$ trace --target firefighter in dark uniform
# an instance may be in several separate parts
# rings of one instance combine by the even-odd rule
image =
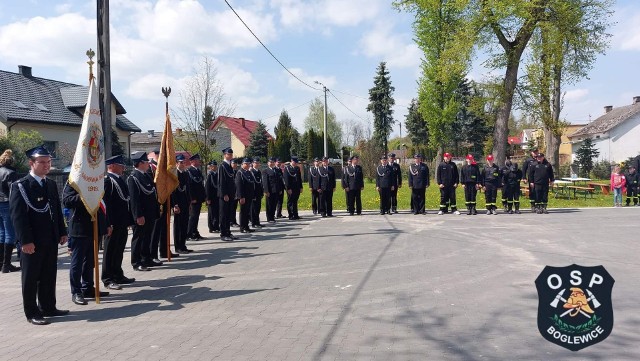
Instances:
[[[529,197],[530,205],[532,212],[535,210],[535,191],[533,187],[531,187],[527,180],[529,172],[529,168],[537,163],[536,159],[538,152],[538,148],[532,148],[530,152],[530,156],[524,160],[522,167],[523,177],[522,181],[526,183],[529,188]]]
[[[630,206],[632,200],[634,206],[638,206],[639,200],[638,192],[639,188],[640,181],[640,177],[635,166],[631,165],[626,175],[625,174],[627,191],[626,194],[626,206]]]
[[[320,159],[316,157],[313,161],[313,165],[309,167],[309,178],[308,176],[309,189],[311,193],[312,202],[312,210],[314,215],[318,214],[319,206],[319,200],[320,178],[318,167]]]
[[[323,217],[333,217],[333,206],[332,202],[333,196],[336,186],[336,179],[335,170],[329,164],[329,159],[326,157],[322,157],[322,164],[319,168],[320,178],[320,207]]]
[[[549,188],[553,186],[553,182],[555,181],[552,165],[545,159],[544,154],[540,153],[536,156],[537,163],[529,167],[528,180],[532,189],[533,187],[535,194],[535,212],[539,214],[548,214],[547,208]]]
[[[388,163],[388,157],[385,155],[380,157],[380,165],[377,166],[376,171],[376,189],[379,193],[380,201],[380,215],[388,214],[391,215],[391,191],[396,187],[396,179],[393,173],[393,168]]]
[[[118,155],[110,158],[105,161],[107,168],[107,174],[105,177],[105,189],[103,198],[106,208],[107,217],[112,228],[111,235],[106,237],[104,244],[103,258],[101,280],[106,287],[111,283],[124,284],[129,284],[134,282],[136,278],[129,278],[125,276],[122,267],[123,257],[128,237],[128,227],[133,225],[133,219],[129,207],[129,191],[126,182],[122,177],[126,166],[122,155]]]
[[[499,167],[494,162],[494,158],[492,154],[490,154],[486,157],[487,163],[482,171],[482,181],[483,189],[485,192],[485,199],[487,212],[486,215],[497,215],[497,209],[496,205],[497,195],[497,190],[501,184],[501,176]]]
[[[12,183],[10,193],[10,211],[16,238],[21,243],[21,274],[23,307],[27,321],[35,325],[45,325],[50,323],[43,317],[59,316],[67,314],[69,310],[61,310],[56,308],[56,295],[55,291],[56,283],[58,246],[67,243],[67,230],[63,218],[59,195],[55,181],[46,178],[51,166],[51,155],[43,145],[26,151],[29,161],[30,171],[28,175]]]
[[[193,240],[198,240],[203,239],[198,230],[199,219],[202,205],[206,198],[206,193],[204,185],[204,177],[201,171],[201,158],[199,154],[195,154],[189,158],[191,164],[188,169],[188,173],[190,177],[189,191],[190,199],[189,218],[188,231],[189,237]]]
[[[223,151],[224,160],[221,162],[218,174],[219,175],[218,184],[219,211],[220,221],[220,236],[223,241],[232,241],[238,237],[233,236],[230,230],[230,225],[232,217],[235,217],[235,210],[233,207],[236,194],[234,172],[231,164],[233,161],[233,150],[230,148],[225,148]]]
[[[396,153],[389,153],[389,162],[392,167],[394,172],[393,175],[396,179],[397,186],[391,191],[391,209],[393,213],[397,213],[397,196],[398,190],[402,185],[402,173],[400,165],[396,161]]]
[[[507,159],[505,166],[502,170],[503,197],[507,204],[507,214],[513,214],[515,209],[515,214],[520,214],[520,183],[523,177],[522,171],[518,167],[517,163],[510,162],[512,161]]]
[[[465,193],[465,203],[467,207],[467,215],[477,215],[476,204],[476,197],[478,189],[482,183],[481,171],[472,154],[468,154],[466,158],[467,164],[464,165],[461,170],[460,181]]]
[[[266,169],[262,171],[262,186],[265,197],[266,213],[267,223],[275,223],[275,215],[278,199],[282,193],[283,183],[276,170],[275,164],[276,158],[271,156],[268,161]]]
[[[284,166],[281,161],[280,158],[276,158],[276,165],[275,169],[276,175],[279,179],[280,183],[279,188],[281,188],[281,191],[277,197],[276,208],[275,207],[276,213],[276,218],[286,218],[282,214],[282,210],[284,202],[285,185],[284,180]]]
[[[298,166],[298,158],[292,155],[291,159],[291,163],[285,167],[284,174],[284,183],[288,195],[287,200],[287,208],[290,220],[295,220],[300,219],[298,212],[298,203],[299,197],[303,189],[303,183],[300,169]]]
[[[456,197],[456,189],[459,183],[459,173],[456,164],[451,161],[451,153],[444,153],[443,158],[445,159],[439,164],[436,179],[440,192],[440,209],[437,215],[441,215],[448,212],[449,205],[453,214],[459,215],[461,213],[457,210]]]
[[[186,243],[188,236],[189,209],[190,201],[189,191],[190,181],[190,177],[187,168],[185,156],[177,153],[176,158],[177,168],[178,186],[171,195],[171,201],[174,217],[173,228],[174,248],[176,253],[189,253],[193,251],[187,248]]]
[[[411,191],[411,200],[413,209],[412,213],[415,215],[422,214],[426,214],[425,207],[425,191],[430,185],[429,170],[426,164],[422,163],[423,156],[420,154],[414,154],[415,163],[409,166],[408,175],[408,184]]]
[[[232,201],[232,204],[233,212],[230,219],[230,226],[237,227],[239,227],[239,224],[237,220],[238,203],[239,205],[238,199],[234,197]],[[238,158],[240,159],[235,159],[232,163],[234,177],[234,181],[238,172],[241,168],[242,163],[242,159]]]
[[[130,196],[129,204],[134,223],[133,228],[133,233],[131,245],[131,263],[134,270],[139,271],[149,271],[148,267],[162,265],[157,262],[153,261],[151,253],[151,241],[152,233],[155,222],[160,216],[160,212],[155,185],[147,172],[149,167],[149,163],[146,152],[139,151],[131,154],[131,158],[135,168],[127,179],[127,183]]]
[[[252,199],[251,206],[251,212],[250,216],[251,224],[253,228],[264,228],[260,221],[260,214],[263,195],[262,176],[260,169],[260,158],[256,156],[253,160],[250,170],[253,177],[254,183],[254,195]]]
[[[236,193],[235,198],[237,199],[240,206],[240,215],[239,219],[240,231],[242,233],[250,233],[255,231],[249,228],[249,222],[251,210],[252,200],[254,196],[255,183],[251,170],[250,172],[251,160],[248,158],[244,158],[241,168],[237,172],[235,178],[235,183]]]
[[[213,160],[208,163],[208,168],[207,177],[205,183],[206,201],[208,213],[208,223],[209,233],[220,232],[219,221],[218,187],[217,183],[218,181],[218,166],[217,161]]]
[[[359,161],[359,156],[352,156],[350,160],[351,161],[351,165],[345,168],[345,171],[343,183],[343,187],[348,194],[347,208],[350,215],[356,214],[360,215],[362,213],[361,192],[364,188],[364,180],[362,168],[358,163]]]

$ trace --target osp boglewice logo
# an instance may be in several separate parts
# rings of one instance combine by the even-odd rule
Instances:
[[[602,341],[608,337],[612,330],[614,320],[611,297],[612,288],[615,281],[603,266],[586,267],[573,264],[566,267],[556,267],[546,266],[535,281],[539,299],[537,324],[541,335],[549,341],[573,351],[577,351]]]

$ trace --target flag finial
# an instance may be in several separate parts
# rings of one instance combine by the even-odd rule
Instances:
[[[93,57],[95,56],[95,52],[90,48],[91,49],[87,50],[86,54],[89,59],[90,60],[86,63],[89,65],[89,81],[90,83],[93,78],[93,64],[95,64],[94,60],[93,62]]]
[[[171,92],[171,88],[169,87],[162,87],[162,92],[166,99],[166,114],[168,114],[168,97],[169,97]]]

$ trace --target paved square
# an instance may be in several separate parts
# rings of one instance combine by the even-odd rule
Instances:
[[[68,281],[68,258],[61,247],[57,285],[58,307],[71,310],[70,316],[53,319],[50,326],[35,326],[27,323],[22,310],[19,273],[0,274],[0,316],[2,328],[0,360],[437,360],[640,360],[640,313],[639,208],[616,209],[572,209],[552,211],[552,215],[437,215],[415,216],[410,214],[347,216],[340,212],[336,218],[322,218],[304,213],[301,221],[283,221],[250,235],[238,234],[242,239],[232,243],[220,242],[217,237],[187,244],[196,251],[150,272],[132,272],[125,254],[125,273],[138,280],[120,291],[114,291],[98,305],[77,306],[72,304]],[[614,330],[607,340],[575,353],[548,342],[539,335],[536,324],[537,298],[534,280],[545,265],[565,266],[574,263],[587,266],[602,264],[616,280],[612,297],[615,317]],[[206,221],[200,220],[200,232],[207,237]]]

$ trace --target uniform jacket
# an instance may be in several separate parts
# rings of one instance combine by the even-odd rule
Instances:
[[[444,162],[444,161],[439,164],[436,179],[438,185],[442,184],[446,186],[451,186],[459,184],[459,175],[458,171],[457,166],[454,162]]]
[[[464,164],[461,170],[460,181],[461,183],[482,184],[482,175],[479,166],[476,164]]]
[[[220,163],[218,174],[218,197],[223,199],[225,195],[229,197],[230,201],[234,199],[236,194],[235,183],[235,176],[232,166],[224,161]]]
[[[489,184],[493,185],[497,187],[500,187],[502,183],[502,177],[501,172],[498,166],[494,163],[492,166],[486,165],[485,166],[482,171],[482,185],[485,186]]]
[[[402,185],[402,173],[400,165],[394,162],[395,163],[391,163],[391,165],[393,169],[394,172],[393,175],[396,179],[396,183],[398,187]]]
[[[107,172],[105,179],[105,191],[103,199],[106,207],[107,217],[109,220],[110,225],[121,227],[127,227],[133,224],[133,218],[130,211],[129,199],[130,200],[128,187],[126,183],[121,177],[116,174]]]
[[[204,185],[204,177],[200,169],[192,166],[188,168],[188,173],[190,177],[189,193],[191,201],[195,200],[198,204],[204,202],[206,198],[206,193]]]
[[[309,169],[309,177],[308,181],[310,190],[311,189],[316,190],[320,189],[320,179],[319,168],[314,166],[310,166]]]
[[[529,167],[529,171],[528,178],[529,183],[540,184],[547,184],[554,181],[554,176],[553,169],[550,163],[545,159],[544,159],[542,163],[537,162]]]
[[[185,214],[181,212],[188,212],[190,201],[189,189],[190,183],[190,177],[187,170],[183,171],[177,170],[177,174],[179,182],[178,187],[172,192],[171,199],[171,203],[173,206],[177,205],[180,209],[180,213]]]
[[[19,175],[15,172],[15,168],[8,166],[0,167],[0,202],[9,202],[9,196],[11,184],[17,180]]]
[[[523,175],[526,177],[528,177],[529,172],[529,168],[537,163],[537,161],[535,158],[531,157],[527,157],[523,163],[522,168]]]
[[[248,169],[251,173],[253,177],[254,181],[254,197],[252,198],[262,198],[263,196],[264,191],[262,183],[262,175],[261,171],[253,168]]]
[[[283,169],[282,169],[278,167],[273,167],[274,170],[278,179],[277,183],[276,181],[276,185],[278,188],[278,194],[284,191],[285,190],[285,186],[284,179]]]
[[[263,192],[269,193],[270,195],[275,194],[279,194],[280,190],[279,191],[278,183],[283,183],[279,178],[277,172],[276,174],[275,168],[267,168],[262,171],[262,186]]]
[[[396,182],[398,178],[394,177],[393,167],[387,164],[388,165],[378,165],[376,169],[376,187],[382,188],[386,188],[397,187]]]
[[[519,186],[519,184],[523,177],[522,171],[517,167],[517,164],[513,164],[509,167],[503,167],[501,171],[502,175],[502,184],[505,186],[515,187]]]
[[[140,217],[145,217],[145,222],[154,221],[160,217],[160,211],[159,204],[157,200],[157,192],[152,180],[148,175],[136,169],[135,169],[127,179],[127,181],[130,197],[129,202],[133,220],[135,220]]]
[[[417,189],[424,189],[430,185],[429,170],[427,165],[423,163],[418,164],[412,164],[409,166],[408,177],[408,181],[409,187]]]
[[[334,168],[330,166],[324,167],[324,166],[319,167],[320,177],[320,188],[324,191],[333,191],[336,187],[336,177]]]
[[[33,243],[36,245],[46,242],[53,242],[58,243],[61,236],[66,236],[67,232],[62,213],[59,195],[55,181],[47,179],[45,187],[42,187],[30,174],[11,184],[10,200],[11,208],[10,206],[11,217],[14,227],[16,239],[23,245]],[[49,210],[41,213],[36,210],[43,210],[49,204]],[[25,200],[19,186],[21,186],[27,199]]]
[[[303,187],[303,183],[300,168],[296,166],[296,167],[289,165],[285,167],[284,174],[284,178],[285,188],[288,190],[301,190]]]
[[[238,199],[245,198],[246,202],[252,200],[254,196],[255,184],[253,177],[250,170],[246,170],[240,169],[236,174],[235,179],[235,183],[236,193],[235,198]]]
[[[79,193],[67,183],[63,190],[63,198],[62,203],[64,207],[70,210],[70,216],[68,228],[68,235],[71,237],[85,237],[93,239],[93,222],[91,216],[87,211],[82,201]],[[103,235],[107,234],[107,217],[99,208],[98,213],[98,234]]]
[[[636,189],[637,189],[640,184],[640,176],[638,172],[639,171],[637,171],[632,174],[628,172],[625,175],[627,188]]]
[[[208,171],[207,174],[207,178],[205,182],[205,186],[206,200],[211,202],[218,199],[218,172]]]
[[[359,164],[355,166],[350,165],[344,168],[343,181],[343,188],[350,190],[359,190],[364,188],[364,178],[362,168]]]

